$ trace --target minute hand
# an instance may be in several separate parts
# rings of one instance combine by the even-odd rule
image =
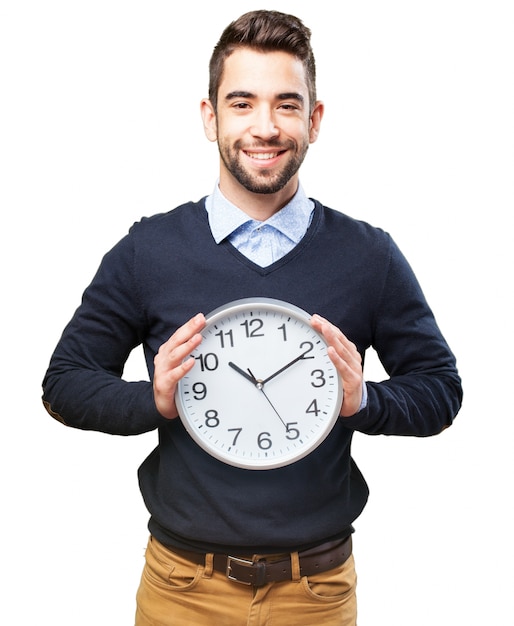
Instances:
[[[305,356],[306,352],[304,352],[290,362],[268,377],[264,380],[262,382],[263,385],[284,371],[300,360]]]

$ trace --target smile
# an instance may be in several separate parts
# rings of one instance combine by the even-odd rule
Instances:
[[[266,153],[260,152],[253,152],[245,151],[245,153],[248,157],[259,160],[271,160],[279,156],[279,155],[283,153],[282,151],[278,152],[270,152]]]

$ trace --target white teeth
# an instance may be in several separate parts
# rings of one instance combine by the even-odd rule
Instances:
[[[275,158],[278,154],[279,153],[255,153],[247,152],[247,155],[253,158],[260,160],[267,160]]]

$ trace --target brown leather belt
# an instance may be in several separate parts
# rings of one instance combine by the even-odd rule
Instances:
[[[229,580],[247,585],[262,586],[270,582],[292,580],[292,564],[291,557],[278,560],[276,556],[257,557],[256,559],[218,554],[214,554],[213,561],[213,568],[225,574]],[[300,576],[309,576],[329,570],[343,564],[352,553],[352,540],[350,536],[342,540],[328,542],[305,551],[299,552]],[[206,554],[180,550],[170,546],[172,551],[197,564],[204,564],[206,560]]]

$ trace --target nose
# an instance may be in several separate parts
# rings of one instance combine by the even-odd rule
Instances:
[[[255,110],[254,115],[250,129],[250,133],[255,137],[265,140],[275,138],[279,135],[280,131],[276,125],[275,117],[271,109],[263,106]]]

